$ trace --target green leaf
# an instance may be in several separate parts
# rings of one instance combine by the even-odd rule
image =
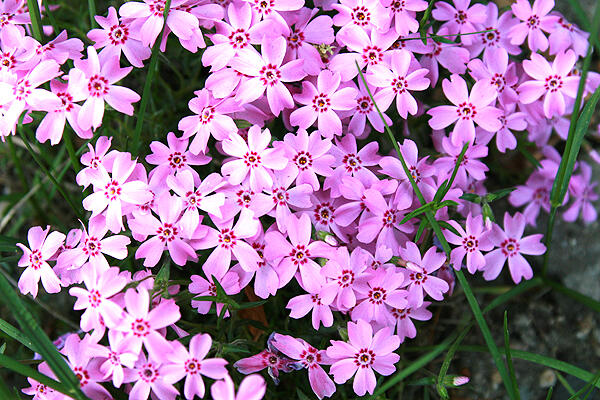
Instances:
[[[449,398],[447,390],[444,384],[447,372],[449,368],[451,362],[458,347],[470,330],[473,324],[469,324],[464,327],[460,334],[449,349],[443,362],[438,375],[436,384],[436,388],[441,397],[445,399]]]
[[[436,210],[438,210],[445,207],[458,207],[459,205],[458,203],[452,200],[445,200],[436,205]]]
[[[493,222],[495,222],[495,219],[494,214],[489,204],[489,203],[484,200],[483,204],[482,205],[482,213],[484,217],[484,220],[489,220]]]
[[[497,200],[502,198],[508,195],[516,189],[517,188],[504,188],[506,189],[501,189],[497,191],[492,192],[485,195],[485,200],[489,203],[490,203]]]
[[[456,235],[458,236],[462,236],[461,235],[452,225],[451,226],[448,222],[444,221],[438,221],[438,222],[441,227],[450,231]]]
[[[242,310],[243,309],[248,309],[258,307],[266,303],[268,301],[266,300],[259,300],[261,301],[257,301],[244,303],[239,304],[238,309]]]
[[[59,382],[25,365],[20,363],[12,358],[3,354],[0,354],[0,366],[4,367],[23,376],[31,378],[42,384],[68,396],[73,396],[72,392],[66,386]],[[10,399],[12,396],[2,398]]]
[[[424,213],[433,206],[433,202],[430,202],[414,210],[408,214],[400,221],[400,225],[401,225],[407,222],[411,219],[416,217]]]
[[[469,142],[468,142],[463,145],[461,152],[458,157],[452,172],[450,180],[443,187],[442,193],[439,200],[443,200],[444,197],[448,192],[450,190],[455,179],[461,164],[464,158],[464,156],[470,144]]]
[[[551,400],[553,392],[554,386],[551,386],[548,391],[546,398],[546,400]]]
[[[19,240],[11,237],[5,236],[0,235],[0,251],[3,252],[17,252],[19,248],[15,245],[19,242]]]
[[[595,311],[600,313],[600,303],[592,298],[572,289],[566,287],[558,283],[548,279],[544,279],[543,282],[546,285],[559,292],[568,296]]]
[[[41,16],[37,0],[27,0],[27,5],[30,17],[33,36],[39,43],[43,45],[42,27]]]
[[[504,316],[504,333],[505,353],[506,361],[512,385],[513,394],[516,399],[520,399],[520,394],[518,389],[518,385],[516,379],[515,373],[510,350],[509,339],[508,323],[507,316],[507,312],[505,309]]]
[[[427,225],[427,220],[423,219],[420,223],[416,233],[415,240],[415,242],[418,242],[425,229]]]
[[[1,298],[4,303],[9,307],[22,330],[27,336],[47,364],[66,389],[68,395],[78,400],[85,400],[88,398],[80,391],[80,381],[69,367],[50,339],[39,326],[31,314],[24,305],[14,290],[4,276],[0,273],[0,293],[3,294]]]
[[[481,196],[478,195],[474,193],[464,193],[461,197],[460,195],[460,199],[466,200],[471,202],[477,204],[481,203],[482,199]]]
[[[443,36],[436,35],[432,35],[431,38],[435,41],[441,43],[452,44],[456,44],[456,42],[447,38]],[[456,36],[458,36],[457,34]]]
[[[0,330],[10,337],[16,340],[33,351],[39,354],[39,352],[35,347],[28,337],[21,332],[15,327],[9,323],[2,319],[0,319]]]

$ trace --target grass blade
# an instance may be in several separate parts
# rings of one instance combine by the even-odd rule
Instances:
[[[570,297],[591,309],[597,312],[600,312],[600,302],[597,301],[577,291],[568,288],[556,282],[544,278],[543,283],[555,290]]]
[[[54,373],[67,390],[67,394],[77,400],[85,400],[88,398],[80,391],[80,381],[69,367],[52,342],[37,323],[32,315],[25,307],[17,294],[3,275],[0,273],[0,292],[4,295],[0,298],[9,307],[20,326],[23,332],[26,332],[29,339]]]
[[[553,392],[554,386],[551,386],[548,391],[546,398],[546,400],[551,400]]]
[[[145,82],[139,111],[138,111],[132,146],[132,154],[137,155],[139,151],[141,135],[145,113],[151,93],[151,88],[155,73],[158,68],[158,55],[162,34],[167,24],[167,18],[170,7],[171,0],[166,0],[166,2],[163,15],[164,21],[163,29],[157,38],[152,49],[152,53],[147,76]]]
[[[516,398],[516,399],[520,399],[520,395],[516,378],[510,350],[509,339],[508,323],[507,316],[507,312],[505,309],[504,316],[504,322],[503,320],[504,328],[504,335],[505,353],[506,361],[508,369],[512,384],[513,392]]]
[[[15,327],[9,323],[2,319],[0,319],[0,330],[10,337],[16,340],[33,351],[39,353],[39,351],[35,347],[28,337],[21,332]]]
[[[446,388],[443,383],[448,371],[450,364],[457,349],[460,344],[470,330],[473,324],[471,323],[464,328],[456,340],[449,349],[443,362],[438,375],[437,379],[436,386],[438,393],[444,399],[449,399],[448,393]]]
[[[27,4],[29,12],[31,23],[33,37],[41,44],[43,44],[42,27],[41,16],[37,0],[27,0]]]
[[[444,197],[448,192],[450,190],[455,179],[466,152],[469,147],[469,142],[464,144],[461,152],[458,157],[454,168],[452,172],[450,180],[444,185],[438,200],[441,201],[445,198]]]
[[[72,396],[72,393],[61,383],[39,372],[38,371],[23,364],[6,355],[0,354],[0,366],[4,367],[19,374],[33,379],[40,383],[66,395]],[[8,399],[13,396],[8,397],[2,397]]]
[[[92,29],[96,27],[96,20],[95,22],[96,11],[95,0],[88,0],[88,6],[90,22],[90,29]]]
[[[501,305],[524,292],[534,288],[541,285],[543,281],[539,276],[528,281],[525,281],[514,287],[505,293],[497,297],[485,307],[482,311],[484,314]]]
[[[554,371],[554,373],[559,381],[562,385],[567,391],[570,395],[569,399],[574,400],[581,400],[576,394],[575,390],[574,390],[565,378],[560,372],[556,371]]]

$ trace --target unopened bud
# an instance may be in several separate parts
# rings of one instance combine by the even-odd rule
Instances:
[[[466,384],[471,380],[466,376],[457,376],[453,378],[453,385],[456,386],[461,386]]]

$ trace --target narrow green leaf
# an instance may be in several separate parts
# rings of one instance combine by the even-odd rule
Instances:
[[[465,193],[459,198],[461,199],[469,201],[473,203],[477,204],[481,203],[482,197],[474,193]]]
[[[240,304],[238,308],[239,310],[246,309],[255,308],[260,306],[266,303],[268,301],[266,300],[261,300],[259,301],[249,302]]]
[[[452,44],[456,44],[456,42],[447,38],[443,36],[437,35],[432,35],[431,38],[435,41],[439,43]]]
[[[13,396],[10,390],[6,384],[3,379],[0,379],[0,398],[5,399],[9,399],[13,397]]]
[[[414,210],[408,214],[400,221],[400,225],[401,225],[418,216],[426,212],[426,210],[430,208],[433,204],[434,203],[430,202]]]
[[[211,296],[207,295],[205,296],[200,296],[194,297],[190,300],[195,301],[203,301],[218,302],[218,300],[219,300],[217,296]]]
[[[69,367],[52,342],[40,327],[31,314],[23,304],[19,297],[4,276],[0,273],[0,293],[2,293],[1,300],[9,307],[22,330],[26,334],[33,345],[38,349],[41,356],[67,390],[69,395],[78,400],[85,400],[88,398],[80,391],[80,381]]]
[[[17,244],[19,240],[11,237],[5,236],[1,236],[0,234],[0,251],[3,252],[14,252],[18,251],[18,247],[15,245]]]
[[[445,207],[458,207],[459,205],[458,203],[452,200],[445,200],[436,205],[436,210],[438,210]]]
[[[90,24],[91,29],[95,28],[96,26],[95,16],[96,14],[96,9],[95,0],[88,0],[88,8],[89,12]]]
[[[27,0],[27,5],[30,15],[32,32],[33,36],[39,43],[43,45],[42,27],[41,16],[39,6],[37,0]]]
[[[21,363],[6,355],[0,354],[0,366],[6,368],[23,376],[32,378],[38,382],[68,396],[72,396],[71,391],[63,384]],[[9,399],[13,396],[8,397],[2,397],[8,399]]]
[[[436,0],[430,0],[427,9],[426,9],[424,14],[419,23],[419,30],[421,39],[424,45],[428,44],[427,43],[426,36],[426,25],[432,12],[433,6]]]
[[[461,164],[464,158],[464,156],[470,144],[469,142],[468,142],[463,145],[461,152],[458,157],[452,172],[450,180],[447,183],[444,187],[444,188],[441,195],[440,200],[442,200],[451,188],[453,184]]]
[[[133,138],[133,142],[131,146],[132,150],[132,154],[137,155],[140,147],[141,133],[143,126],[144,118],[149,100],[151,96],[151,88],[154,77],[158,68],[158,56],[162,34],[167,25],[166,20],[167,22],[168,13],[170,8],[171,0],[166,0],[165,7],[163,15],[164,21],[163,29],[157,38],[152,49],[151,58],[146,79],[144,86],[139,110],[136,115],[136,124]]]
[[[548,391],[546,398],[546,400],[551,400],[553,392],[554,386],[551,386]]]
[[[461,236],[461,234],[451,225],[447,222],[445,221],[438,221],[441,227],[450,231],[456,235],[459,236]]]
[[[33,344],[28,338],[28,337],[21,332],[15,327],[9,323],[2,319],[0,319],[0,330],[6,334],[10,337],[16,340],[33,351],[39,353]]]
[[[446,186],[448,182],[448,180],[444,180],[441,185],[437,189],[433,199],[433,202],[436,203],[442,200],[442,198],[444,195],[443,191]]]
[[[555,375],[564,388],[565,388],[570,395],[572,399],[578,400],[582,400],[577,396],[573,397],[575,395],[575,391],[565,378],[561,373],[557,371],[553,371]]]
[[[415,242],[418,242],[420,239],[427,225],[427,220],[423,219],[420,223],[415,236]]]
[[[546,285],[559,292],[568,296],[595,311],[600,313],[600,303],[592,298],[572,289],[566,287],[558,283],[548,279],[544,279],[543,282]]]
[[[441,397],[445,399],[449,398],[446,388],[444,384],[444,380],[447,374],[448,369],[456,351],[463,340],[470,330],[473,324],[469,323],[468,325],[464,327],[460,334],[449,349],[445,357],[441,367],[437,378],[436,385],[437,390]]]
[[[507,310],[505,310],[504,315],[504,336],[505,352],[506,362],[508,367],[509,375],[511,380],[513,393],[516,399],[520,399],[520,395],[516,378],[510,350],[509,337],[508,325],[507,314]]]
[[[506,189],[501,189],[487,194],[486,196],[485,194],[485,200],[489,203],[500,199],[508,195],[516,189],[517,188],[504,188]]]

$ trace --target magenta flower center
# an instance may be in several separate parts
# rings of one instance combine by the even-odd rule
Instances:
[[[294,157],[292,161],[297,165],[300,170],[305,170],[309,167],[312,166],[312,157],[309,152],[303,151],[299,151]]]
[[[410,309],[400,309],[392,308],[390,311],[395,318],[401,320],[406,318],[410,313]]]
[[[41,253],[38,249],[34,249],[29,256],[29,259],[31,266],[34,270],[38,270],[41,266],[43,261],[42,262],[42,257]]]
[[[274,0],[254,0],[253,8],[256,10],[261,14],[265,15],[269,15],[271,12],[274,5]]]
[[[389,227],[393,227],[394,225],[397,221],[397,210],[389,209],[384,212],[382,219],[384,226]]]
[[[56,111],[63,110],[66,112],[70,112],[73,108],[73,98],[69,93],[65,92],[60,92],[55,94],[58,96],[61,101],[61,105],[59,109]]]
[[[293,263],[296,265],[302,265],[307,263],[310,256],[310,253],[307,248],[303,245],[297,245],[296,247],[292,249],[289,255],[292,259]]]
[[[203,126],[204,125],[208,124],[213,119],[215,112],[215,108],[211,106],[207,106],[202,109],[202,110],[199,117],[200,118],[200,122]]]
[[[281,77],[281,73],[276,65],[272,64],[267,64],[259,70],[260,78],[261,82],[266,86],[273,86],[278,83]]]
[[[106,184],[105,189],[105,196],[108,200],[113,201],[117,199],[120,195],[122,190],[120,185],[117,181],[113,180]]]
[[[160,17],[164,17],[165,1],[166,0],[156,0],[150,4],[149,5],[150,12],[155,16]]]
[[[186,193],[186,207],[189,209],[196,209],[201,201],[202,197],[201,193],[199,191],[193,192],[191,191]]]
[[[484,30],[488,30],[490,32],[485,32],[481,34],[481,36],[483,44],[489,46],[489,45],[493,45],[499,42],[500,37],[500,33],[494,28],[492,27],[488,27]]]
[[[463,119],[464,120],[470,120],[474,118],[477,113],[476,108],[473,104],[465,102],[464,103],[459,104],[457,109],[458,117]]]
[[[538,16],[536,15],[531,15],[528,19],[526,23],[530,30],[538,27],[539,26],[540,20]]]
[[[429,276],[425,274],[420,272],[411,272],[409,275],[409,279],[414,283],[412,284],[419,285],[423,284],[427,281],[428,277]]]
[[[334,211],[329,202],[325,202],[318,205],[315,209],[314,215],[317,223],[328,224],[332,222],[334,218]]]
[[[230,249],[231,248],[236,244],[236,239],[235,233],[231,230],[224,228],[221,232],[218,237],[219,242],[222,248]]]
[[[272,197],[273,201],[276,205],[286,205],[288,200],[289,200],[289,195],[286,189],[282,187],[281,187],[274,189]]]
[[[150,324],[145,320],[141,318],[139,318],[132,322],[131,327],[134,336],[139,337],[143,337],[148,335],[150,331]]]
[[[471,235],[467,236],[467,237],[463,238],[463,245],[464,249],[468,252],[475,252],[478,248],[479,244],[478,240],[475,236]]]
[[[78,378],[80,382],[80,386],[83,387],[89,383],[90,377],[89,372],[81,367],[76,367],[74,368],[73,369],[73,373],[74,371],[76,377]]]
[[[468,18],[466,13],[462,10],[458,10],[456,14],[455,15],[455,20],[457,23],[462,25],[462,24],[466,23]]]
[[[247,190],[241,190],[236,193],[237,199],[237,204],[242,207],[249,208],[253,199],[254,193],[254,192]]]
[[[557,74],[553,75],[551,75],[546,78],[544,86],[547,91],[551,92],[555,92],[562,88],[563,85],[563,81],[561,76]]]
[[[371,303],[379,305],[383,304],[387,297],[387,293],[385,289],[381,287],[374,287],[376,288],[371,288],[371,289],[368,294],[368,298]]]
[[[362,167],[362,161],[360,157],[354,154],[350,153],[345,155],[344,156],[342,161],[345,165],[345,168],[347,172],[355,172],[361,169]]]
[[[357,100],[357,104],[356,111],[363,114],[367,114],[371,112],[373,110],[373,106],[369,96],[362,96],[364,97],[359,97]]]
[[[364,61],[370,65],[375,65],[382,61],[383,59],[383,54],[382,49],[376,46],[368,46],[363,49],[363,52],[362,57]]]
[[[508,257],[511,257],[519,253],[520,247],[518,241],[513,238],[508,238],[500,244],[500,247],[503,254]]]
[[[108,36],[110,40],[113,45],[125,44],[129,36],[129,32],[127,27],[120,25],[113,25],[110,29]]]
[[[109,93],[109,83],[107,79],[100,75],[96,74],[89,79],[88,84],[88,91],[92,97],[101,97]]]
[[[99,306],[102,300],[102,297],[98,290],[94,289],[90,291],[89,292],[88,298],[91,308],[95,308]]]
[[[338,278],[338,285],[343,288],[349,287],[350,286],[354,283],[355,277],[353,271],[349,270],[343,270]]]
[[[371,14],[367,8],[363,6],[358,6],[354,8],[353,8],[351,12],[351,17],[353,21],[354,24],[360,26],[365,26],[369,24],[370,22]]]
[[[374,363],[376,355],[375,354],[372,350],[366,349],[360,349],[358,353],[355,354],[355,365],[361,368],[369,368]]]
[[[288,45],[291,49],[298,49],[305,39],[304,33],[300,31],[299,31],[294,28],[294,29],[291,30],[291,34],[290,35],[287,39]]]
[[[185,155],[179,152],[174,152],[168,157],[168,161],[172,169],[180,169],[187,165],[186,164],[187,159]]]
[[[3,13],[1,14],[0,15],[0,27],[3,27],[9,24],[10,20],[12,19],[12,15],[11,14]]]
[[[186,373],[191,374],[198,374],[201,368],[201,365],[196,358],[192,358],[187,360],[184,366]]]
[[[322,305],[320,297],[318,294],[312,294],[311,296],[311,300],[314,304],[318,305]]]
[[[498,92],[502,92],[505,89],[506,85],[506,80],[503,74],[497,73],[491,78],[491,83],[497,87]]]
[[[31,86],[30,82],[26,79],[21,79],[13,89],[13,93],[17,101],[24,101],[31,93]]]
[[[240,49],[245,48],[248,44],[250,40],[250,36],[244,29],[240,28],[231,33],[228,37],[230,45],[235,49]]]
[[[120,358],[119,354],[113,351],[111,351],[108,358],[113,365],[120,365]]]
[[[417,184],[418,183],[421,181],[421,177],[419,169],[415,166],[412,165],[408,167],[411,175]]]
[[[16,60],[13,55],[8,52],[3,52],[5,53],[0,53],[0,69],[3,68],[11,69],[13,68],[16,61]]]
[[[300,353],[300,358],[305,367],[309,368],[313,368],[317,366],[321,361],[321,356],[318,352],[318,350],[312,347],[309,347],[308,350],[303,350],[301,354]]]
[[[96,256],[100,254],[101,248],[101,244],[98,238],[94,237],[89,237],[85,240],[84,244],[83,251],[86,255],[93,257]]]
[[[316,112],[324,112],[328,111],[331,104],[331,101],[328,95],[321,93],[320,93],[313,98],[312,103],[313,110]]]
[[[261,157],[254,151],[248,151],[244,156],[244,161],[247,167],[254,168],[259,166],[261,162]]]
[[[404,11],[404,8],[406,4],[405,0],[397,0],[393,2],[392,1],[391,8],[394,13],[398,13]]]
[[[155,366],[151,363],[146,363],[148,364],[143,365],[138,374],[140,378],[144,381],[148,383],[152,383],[155,382],[159,375],[159,373]]]
[[[170,242],[174,240],[177,236],[178,234],[178,228],[169,223],[164,223],[163,226],[159,227],[157,230],[157,234],[159,238],[162,242]]]
[[[404,93],[407,89],[408,83],[405,77],[398,76],[398,77],[393,80],[392,79],[391,85],[393,90],[395,94]]]

